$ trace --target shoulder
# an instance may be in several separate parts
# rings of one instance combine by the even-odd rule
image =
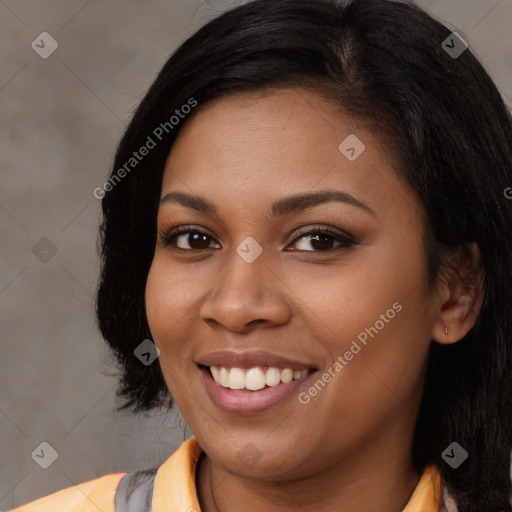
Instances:
[[[111,474],[66,488],[11,510],[10,512],[96,512],[115,512],[115,495],[117,487],[120,481],[127,473],[117,473]]]
[[[176,510],[199,509],[195,486],[195,474],[198,460],[203,453],[196,439],[192,437],[184,442],[161,466],[147,470],[111,474],[67,488],[21,506],[7,512],[141,512],[151,510],[152,504],[154,510]],[[184,502],[188,503],[186,507],[182,506]]]

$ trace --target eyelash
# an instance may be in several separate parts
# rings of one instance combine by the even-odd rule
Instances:
[[[342,245],[324,251],[312,250],[311,251],[299,250],[296,252],[301,252],[323,254],[328,254],[341,249],[347,249],[357,244],[350,235],[346,235],[333,228],[327,226],[325,227],[319,227],[303,232],[299,233],[297,237],[291,242],[294,243],[300,239],[308,236],[323,235],[329,235]],[[200,249],[184,249],[175,246],[174,243],[178,237],[187,234],[198,233],[204,235],[210,239],[215,240],[209,233],[187,225],[161,233],[160,236],[160,243],[166,247],[185,252],[196,252],[203,251],[210,248]]]

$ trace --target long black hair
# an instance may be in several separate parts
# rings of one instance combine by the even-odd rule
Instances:
[[[386,0],[256,0],[229,11],[204,26],[180,46],[168,60],[137,109],[120,142],[108,183],[101,190],[103,217],[100,233],[102,266],[97,298],[97,316],[100,329],[123,371],[117,395],[127,400],[121,408],[133,407],[136,413],[172,401],[157,363],[146,366],[133,354],[136,347],[151,334],[145,314],[145,286],[156,243],[156,220],[164,164],[179,130],[207,101],[237,92],[287,86],[308,87],[325,96],[351,117],[367,124],[388,145],[395,161],[397,173],[418,197],[424,209],[429,284],[433,286],[447,269],[451,252],[472,241],[479,245],[485,277],[485,297],[475,325],[461,341],[447,346],[432,342],[426,381],[413,444],[413,460],[417,471],[435,462],[460,512],[511,512],[510,456],[512,447],[512,301],[512,201],[508,200],[512,185],[512,119],[494,83],[470,50],[463,47],[448,28],[411,3]],[[440,455],[455,440],[470,454],[461,466],[453,470]],[[143,146],[150,147],[144,156],[133,154]]]

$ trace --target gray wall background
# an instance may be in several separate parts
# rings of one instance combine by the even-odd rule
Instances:
[[[113,159],[116,144],[135,107],[171,52],[197,28],[229,6],[241,2],[186,0],[0,0],[0,176],[0,315],[1,337],[0,382],[0,510],[6,510],[72,485],[110,473],[152,467],[164,461],[191,434],[177,412],[157,411],[137,417],[115,412],[115,376],[108,376],[107,351],[94,323],[93,297],[99,268],[96,250],[100,205],[92,191],[103,183]],[[512,107],[512,0],[437,0],[416,2],[463,35],[496,82],[508,105]],[[59,43],[56,51],[44,60],[30,45],[43,32],[47,32]],[[45,441],[57,451],[59,457],[45,470],[30,456]],[[39,52],[50,49],[48,38]]]

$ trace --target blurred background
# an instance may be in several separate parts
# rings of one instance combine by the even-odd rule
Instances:
[[[94,323],[94,296],[98,274],[97,237],[101,202],[92,195],[95,188],[102,185],[109,172],[117,142],[138,103],[173,50],[204,23],[240,1],[207,0],[0,0],[0,176],[0,334],[0,510],[6,510],[72,485],[110,473],[150,468],[161,464],[191,433],[178,412],[159,410],[137,416],[115,411],[115,379],[103,340]],[[461,33],[494,80],[508,105],[512,108],[512,0],[433,0],[416,2],[449,27]]]

